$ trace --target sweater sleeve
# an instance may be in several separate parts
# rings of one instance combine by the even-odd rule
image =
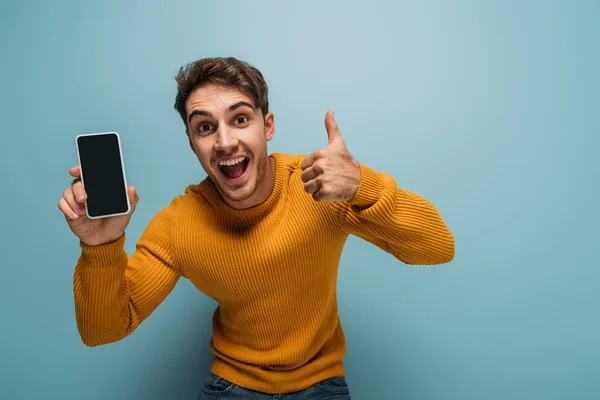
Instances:
[[[342,228],[348,234],[352,234],[370,242],[407,264],[422,265],[430,265],[450,262],[454,257],[454,237],[442,219],[437,209],[427,200],[409,191],[400,189],[393,177],[387,174],[374,171],[359,162],[361,179],[358,190],[353,199],[344,203],[340,211]]]
[[[125,235],[113,242],[97,246],[89,246],[80,241],[82,252],[75,269],[74,278],[74,299],[77,326],[83,342],[90,347],[115,342],[129,335],[151,314],[173,289],[182,274],[175,264],[171,234],[177,197],[171,204],[157,213],[148,225],[137,243],[135,251],[129,258],[124,249]]]

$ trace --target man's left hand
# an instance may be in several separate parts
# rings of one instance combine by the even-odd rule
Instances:
[[[304,189],[317,201],[343,202],[353,199],[358,189],[360,181],[360,167],[350,154],[343,140],[337,124],[334,119],[332,109],[326,113],[325,124],[329,140],[327,146],[314,152],[305,158],[301,165],[303,171],[301,178],[305,184]]]

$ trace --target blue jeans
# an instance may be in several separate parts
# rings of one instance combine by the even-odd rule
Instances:
[[[326,400],[351,400],[349,389],[344,377],[337,377],[328,379],[318,383],[302,391],[290,393],[272,395],[244,388],[230,382],[212,373],[210,373],[203,385],[197,400],[222,400],[226,399],[239,400]]]

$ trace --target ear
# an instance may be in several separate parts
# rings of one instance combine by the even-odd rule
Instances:
[[[187,131],[187,128],[185,132],[188,138],[190,147],[195,154],[195,150],[190,136],[188,129]]]
[[[265,133],[265,137],[266,141],[270,141],[272,139],[274,135],[275,127],[274,115],[271,111],[264,116]]]

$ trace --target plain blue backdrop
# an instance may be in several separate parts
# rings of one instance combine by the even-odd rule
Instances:
[[[149,219],[189,184],[201,181],[206,175],[188,146],[183,125],[173,107],[176,88],[174,77],[183,64],[208,56],[235,56],[259,68],[266,77],[277,128],[268,152],[310,153],[328,144],[323,117],[332,108],[348,148],[358,161],[394,176],[400,186],[432,200],[456,237],[456,257],[452,263],[434,267],[408,266],[360,238],[349,238],[340,263],[339,308],[348,343],[346,375],[355,399],[475,400],[536,399],[600,399],[600,288],[598,186],[600,179],[600,1],[488,1],[338,2],[69,1],[3,1],[0,6],[0,100],[2,197],[0,305],[0,398],[5,399],[195,399],[212,361],[208,348],[214,303],[184,280],[139,329],[121,342],[94,348],[83,346],[75,325],[72,286],[73,272],[80,250],[56,204],[71,181],[67,169],[77,164],[74,137],[80,133],[118,131],[121,135],[128,180],[142,196],[129,228],[126,249],[130,254]]]

